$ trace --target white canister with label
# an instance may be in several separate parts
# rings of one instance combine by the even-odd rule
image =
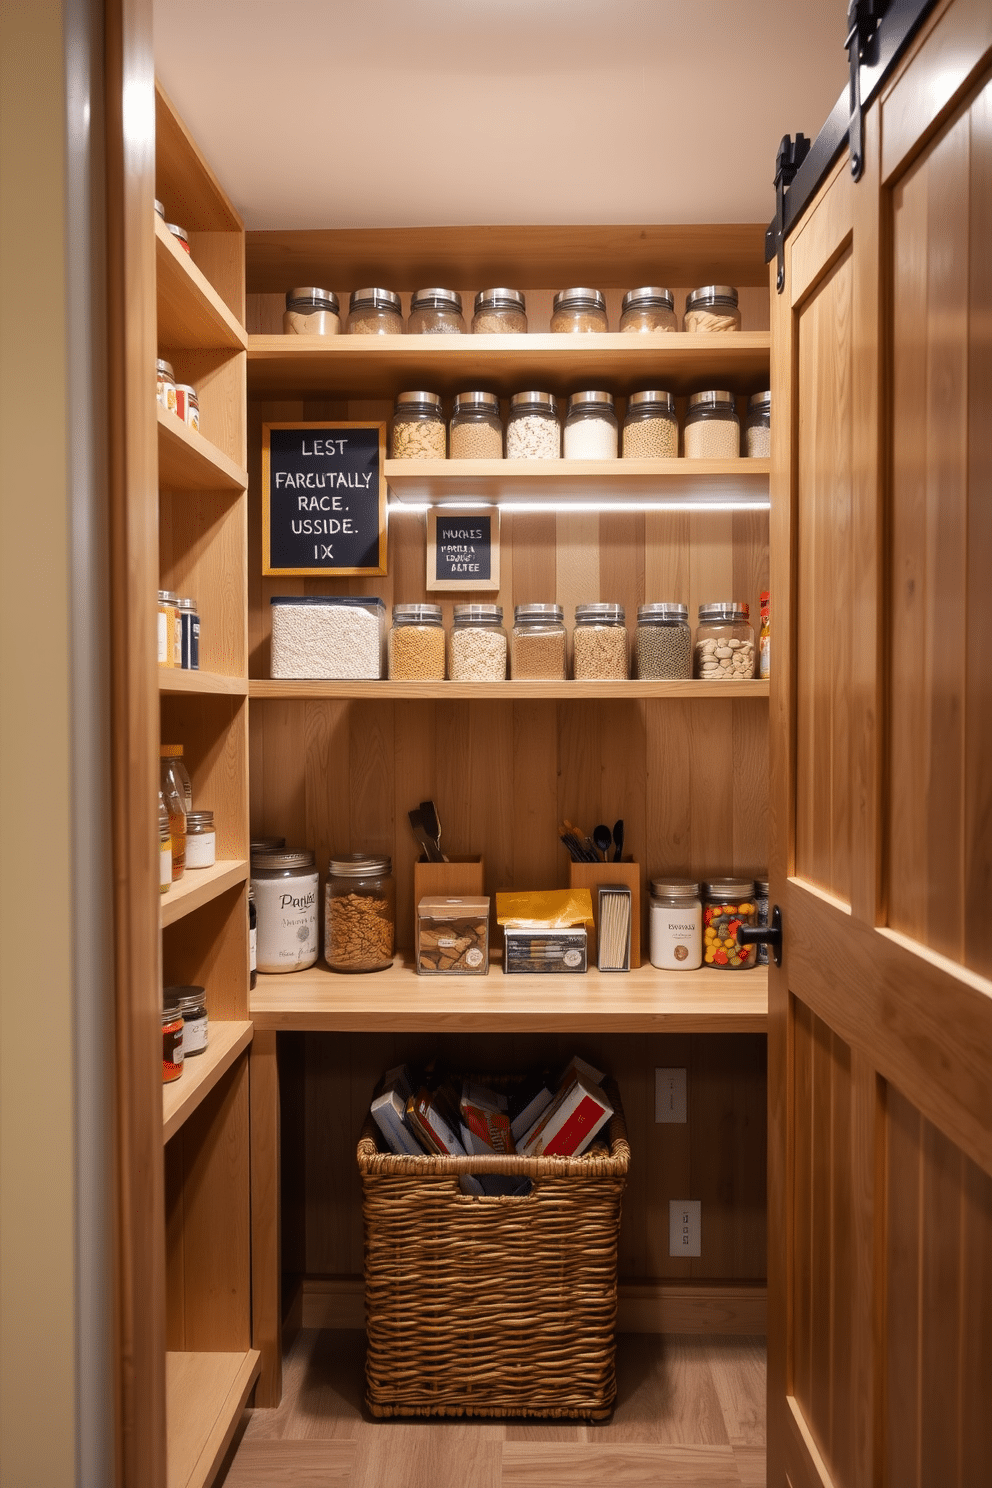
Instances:
[[[256,959],[258,973],[275,973],[301,970],[315,964],[318,954],[318,876],[313,852],[302,850],[268,853],[252,858],[251,879],[256,911]]]
[[[204,869],[214,866],[216,859],[216,837],[213,811],[209,810],[187,811],[186,869]]]
[[[651,886],[650,925],[650,960],[654,967],[667,970],[692,970],[702,965],[702,908],[699,895],[700,885],[695,881],[670,878],[653,880]]]

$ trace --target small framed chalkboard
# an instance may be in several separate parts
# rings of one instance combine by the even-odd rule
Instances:
[[[386,574],[386,486],[383,471],[386,427],[383,423],[298,421],[262,424],[263,575],[382,575]]]
[[[497,591],[500,584],[499,510],[496,506],[463,509],[435,508],[428,513],[426,587],[428,591]]]

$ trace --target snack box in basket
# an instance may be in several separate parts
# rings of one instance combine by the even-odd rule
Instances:
[[[463,896],[459,897],[425,896],[419,900],[417,926],[417,973],[422,974],[461,974],[484,975],[488,972],[489,960],[488,930],[489,896]]]

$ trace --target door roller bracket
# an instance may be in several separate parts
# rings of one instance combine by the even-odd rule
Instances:
[[[864,166],[864,136],[860,76],[862,62],[866,60],[883,15],[888,8],[889,0],[849,0],[847,15],[848,31],[844,46],[848,53],[850,74],[849,92],[850,112],[848,135],[851,175],[855,181],[860,179]]]
[[[783,136],[776,157],[776,171],[774,182],[776,193],[776,218],[767,233],[772,240],[777,259],[777,293],[782,294],[785,282],[785,201],[787,191],[810,150],[810,140],[804,135],[798,132],[794,141],[790,135]]]
[[[779,906],[775,905],[771,910],[770,921],[767,927],[755,928],[739,925],[737,931],[737,942],[741,947],[753,944],[767,944],[770,948],[776,967],[780,967],[782,963],[782,918]]]

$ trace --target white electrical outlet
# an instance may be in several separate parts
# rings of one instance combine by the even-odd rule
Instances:
[[[656,1068],[656,1123],[669,1123],[684,1124],[687,1120],[687,1072],[685,1068]]]
[[[699,1257],[701,1253],[701,1201],[685,1200],[670,1200],[670,1256]]]

